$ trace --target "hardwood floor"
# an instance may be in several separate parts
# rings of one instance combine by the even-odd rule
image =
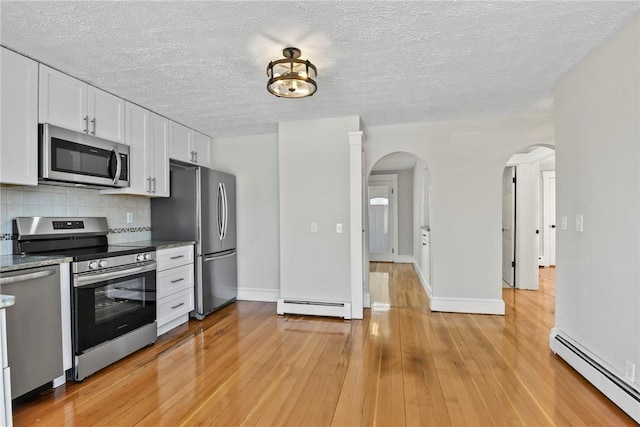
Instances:
[[[426,295],[410,265],[374,263],[371,269],[372,306],[361,322],[299,316],[276,316],[273,303],[241,302],[231,305],[201,322],[193,321],[163,336],[157,343],[86,379],[83,383],[70,383],[14,409],[14,425],[117,425],[314,426],[463,426],[632,425],[636,424],[549,350],[548,333],[553,324],[554,296],[554,269],[542,269],[540,291],[502,290],[507,309],[506,317],[430,312]]]

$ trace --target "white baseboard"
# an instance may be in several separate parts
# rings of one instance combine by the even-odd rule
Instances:
[[[429,299],[430,301],[432,298],[432,289],[430,284],[426,278],[424,277],[423,273],[417,264],[417,263],[414,259],[413,263],[414,269],[416,272],[424,288]]]
[[[481,314],[505,315],[505,305],[502,299],[465,298],[446,298],[434,297],[430,299],[430,307],[432,311]]]
[[[322,316],[335,317],[340,317],[346,319],[351,319],[351,302],[337,302],[307,301],[278,298],[277,303],[277,314],[281,315],[286,314],[296,314]]]
[[[237,300],[250,301],[273,302],[277,302],[280,295],[279,289],[272,289],[250,288],[238,288]]]
[[[368,292],[364,294],[363,303],[364,308],[371,308],[371,297],[369,292]]]
[[[637,385],[626,381],[610,366],[555,327],[550,332],[550,349],[565,361],[600,391],[638,423],[640,423],[640,392]]]
[[[414,257],[411,255],[396,255],[394,259],[394,262],[397,263],[407,263],[411,264],[415,263]]]

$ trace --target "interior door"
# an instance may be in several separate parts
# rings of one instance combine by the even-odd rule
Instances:
[[[393,262],[394,251],[392,246],[393,238],[393,226],[392,191],[393,189],[389,183],[380,182],[382,183],[369,184],[368,189],[369,239],[369,252],[371,261],[378,261]]]
[[[556,199],[555,171],[543,171],[543,210],[544,214],[543,225],[543,242],[545,266],[555,266],[556,262]]]
[[[505,167],[503,174],[502,197],[502,244],[503,274],[503,280],[509,287],[515,287],[515,191],[515,167]]]

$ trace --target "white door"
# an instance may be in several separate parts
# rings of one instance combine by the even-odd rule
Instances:
[[[555,171],[543,171],[543,245],[544,251],[543,258],[545,266],[555,266],[556,262],[556,198]]]
[[[194,162],[194,157],[191,149],[192,145],[193,131],[186,127],[173,121],[169,121],[169,135],[170,157],[172,159],[190,163]]]
[[[503,270],[503,280],[508,286],[515,287],[515,191],[515,167],[505,167],[503,174],[502,197],[502,248]]]
[[[211,139],[209,136],[194,131],[192,143],[193,143],[193,151],[195,151],[195,158],[198,165],[205,167],[210,167],[210,161]]]
[[[154,196],[170,197],[169,176],[169,120],[154,113],[150,114],[150,161],[152,173],[152,186]]]
[[[368,190],[368,196],[369,204],[368,208],[369,218],[369,248],[371,261],[385,261],[389,262],[393,261],[392,232],[393,211],[391,208],[391,201],[392,189],[390,185],[385,183],[380,183],[375,185],[369,185]]]

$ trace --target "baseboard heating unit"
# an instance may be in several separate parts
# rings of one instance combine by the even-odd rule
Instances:
[[[336,317],[340,317],[346,319],[351,319],[351,303],[343,302],[331,302],[311,301],[284,299],[278,299],[277,304],[277,314],[281,315],[286,314],[293,314],[310,315]]]
[[[601,363],[579,348],[579,346],[563,336],[554,328],[551,333],[550,338],[550,342],[551,350],[565,361],[586,379],[637,422],[640,423],[640,392],[630,384],[626,382]]]

